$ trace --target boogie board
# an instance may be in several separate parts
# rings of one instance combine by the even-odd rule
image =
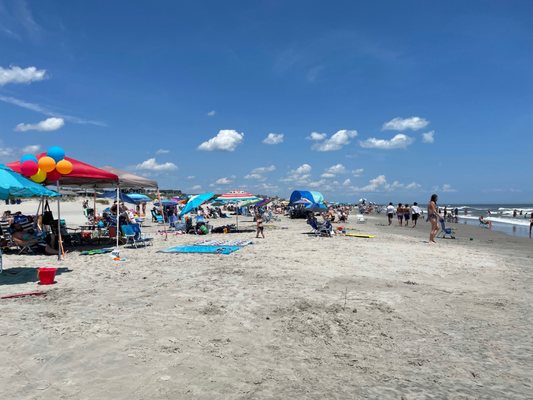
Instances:
[[[344,235],[346,236],[362,238],[375,238],[375,236],[373,235],[358,234],[352,233],[348,233]]]

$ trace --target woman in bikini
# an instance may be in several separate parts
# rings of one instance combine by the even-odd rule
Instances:
[[[438,225],[439,216],[438,212],[437,203],[438,197],[436,194],[432,194],[427,210],[428,214],[428,220],[431,224],[431,229],[429,239],[429,243],[436,243],[435,238],[439,230]]]

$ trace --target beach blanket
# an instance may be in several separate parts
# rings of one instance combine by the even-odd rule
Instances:
[[[211,239],[207,239],[205,240],[196,242],[192,245],[201,246],[224,246],[222,247],[229,246],[244,246],[248,245],[253,244],[252,240],[239,239],[233,240],[221,240]]]
[[[207,246],[203,245],[199,246],[176,246],[172,247],[159,251],[161,253],[197,253],[220,254],[229,254],[238,250],[242,247],[238,246]]]
[[[89,255],[104,254],[109,253],[113,251],[113,249],[109,248],[104,248],[102,249],[98,249],[88,250],[80,252],[80,255]]]

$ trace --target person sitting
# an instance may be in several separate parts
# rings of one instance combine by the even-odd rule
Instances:
[[[13,224],[14,233],[12,234],[12,238],[15,244],[22,248],[27,247],[31,247],[39,245],[40,241],[31,233],[23,230],[22,226],[19,224]],[[50,246],[49,237],[53,238],[53,233],[47,236],[46,243],[43,245],[45,254],[50,255],[57,255],[59,251]]]
[[[485,220],[483,216],[480,216],[479,219],[479,223],[483,226],[490,228],[492,228],[492,221],[489,221]]]

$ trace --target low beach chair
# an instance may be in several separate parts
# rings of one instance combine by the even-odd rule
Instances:
[[[455,231],[451,228],[446,227],[444,219],[442,219],[440,220],[441,230],[437,236],[437,237],[441,237],[444,239],[448,238],[453,239],[455,239]]]
[[[152,222],[156,222],[159,224],[164,224],[164,219],[162,215],[158,214],[153,210],[151,210],[152,220]]]

